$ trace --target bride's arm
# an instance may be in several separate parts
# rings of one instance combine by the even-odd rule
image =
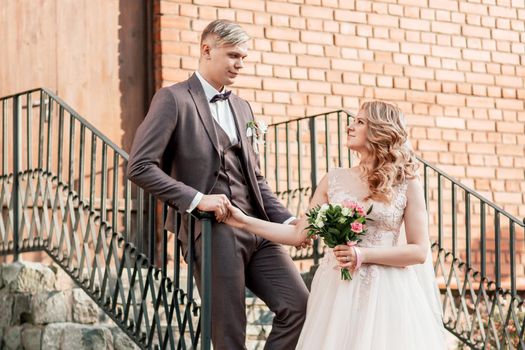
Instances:
[[[232,218],[226,220],[226,224],[241,228],[254,234],[274,242],[288,245],[297,246],[304,242],[307,237],[307,233],[305,229],[308,225],[306,216],[301,217],[295,225],[288,225],[271,222],[244,215],[239,209],[229,206],[232,213]],[[309,208],[324,204],[328,202],[327,194],[328,182],[328,175],[325,175],[319,184],[310,202]]]
[[[428,228],[428,219],[422,186],[418,179],[408,180],[407,197],[407,203],[404,214],[404,218],[407,244],[403,246],[378,248],[360,248],[363,254],[363,263],[369,263],[400,267],[424,263],[426,258],[429,243]]]

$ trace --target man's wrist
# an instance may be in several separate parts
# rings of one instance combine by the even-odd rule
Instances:
[[[293,225],[297,224],[298,220],[295,216],[293,216],[289,218],[283,222],[283,224],[288,225]]]
[[[190,204],[190,205],[186,211],[189,213],[190,213],[197,207],[204,196],[204,194],[200,192],[197,192],[197,193]]]

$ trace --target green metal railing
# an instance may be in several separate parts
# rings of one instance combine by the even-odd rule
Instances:
[[[525,313],[523,298],[525,286],[525,224],[482,196],[423,160],[418,158],[429,216],[429,226],[432,243],[435,272],[442,294],[444,321],[446,328],[458,338],[463,347],[478,349],[524,349]],[[346,146],[346,126],[352,114],[341,110],[270,125],[266,137],[262,165],[270,185],[297,216],[304,212],[319,180],[330,168],[351,166],[352,158]],[[299,251],[292,247],[291,254],[295,260],[317,262],[323,254],[323,247],[316,243],[310,249]]]
[[[0,256],[13,255],[16,260],[21,252],[44,251],[71,276],[141,348],[210,348],[209,307],[209,280],[203,280],[203,297],[201,303],[194,288],[192,271],[194,247],[190,247],[186,266],[182,261],[180,243],[161,228],[167,210],[153,197],[124,178],[127,155],[51,92],[43,88],[1,98],[2,172],[0,176]],[[478,349],[524,349],[525,313],[522,294],[525,271],[524,223],[428,163],[420,160],[429,219],[436,276],[442,292],[444,322],[447,329],[457,336],[463,346]],[[346,146],[345,127],[352,115],[343,110],[271,125],[267,135],[262,156],[262,165],[268,180],[284,203],[297,215],[304,212],[321,176],[332,167],[350,167],[352,158]],[[323,247],[316,244],[307,251],[290,251],[294,259],[314,263],[323,255]],[[203,250],[209,252],[210,215],[199,218],[189,217],[188,227],[193,227],[196,219],[203,220],[204,231]],[[180,227],[182,218],[178,215],[174,227]]]
[[[125,176],[128,155],[50,91],[45,89],[37,89],[0,98],[2,141],[0,187],[0,256],[13,255],[16,261],[21,253],[39,251],[46,252],[113,320],[127,334],[142,348],[182,349],[193,348],[210,349],[210,263],[211,215],[203,213],[199,218],[189,217],[188,227],[193,228],[195,220],[203,220],[203,299],[199,300],[193,281],[193,259],[195,247],[191,244],[188,254],[188,265],[182,262],[180,242],[162,230],[166,209],[160,202],[127,180]],[[175,226],[180,227],[182,219],[180,215],[175,218]],[[193,232],[189,232],[189,242],[193,242]]]

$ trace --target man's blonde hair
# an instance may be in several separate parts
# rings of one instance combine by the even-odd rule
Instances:
[[[218,19],[213,21],[206,26],[202,33],[201,38],[201,44],[210,36],[215,36],[217,46],[228,45],[237,45],[246,42],[250,39],[249,35],[245,32],[243,28],[237,24],[227,20]]]

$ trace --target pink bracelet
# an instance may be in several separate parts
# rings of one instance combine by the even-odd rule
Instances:
[[[360,249],[356,246],[353,246],[354,251],[356,256],[356,263],[354,269],[356,270],[361,266],[362,262],[362,253]]]

